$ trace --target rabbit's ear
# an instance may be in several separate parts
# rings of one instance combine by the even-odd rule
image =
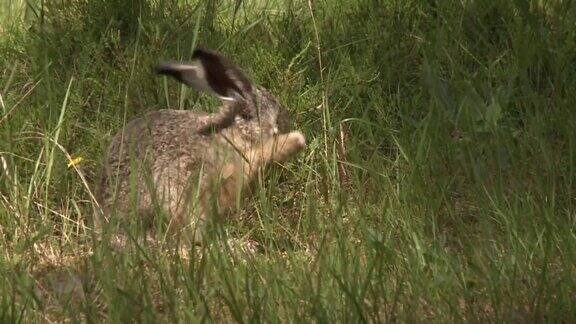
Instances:
[[[201,48],[197,48],[194,52],[192,62],[170,62],[161,64],[156,67],[156,73],[171,76],[183,83],[200,91],[212,92],[221,99],[230,101],[244,99],[251,93],[252,89],[251,83],[242,70],[234,63],[219,53]]]
[[[170,76],[183,83],[199,91],[211,92],[212,90],[206,78],[206,72],[202,65],[198,64],[195,62],[188,63],[182,62],[165,62],[167,63],[162,63],[155,68],[156,74],[166,75]]]

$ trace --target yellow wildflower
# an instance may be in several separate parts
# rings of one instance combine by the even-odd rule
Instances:
[[[71,167],[76,166],[82,162],[84,160],[83,157],[80,156],[75,158],[70,158],[69,162],[67,166],[70,168]]]

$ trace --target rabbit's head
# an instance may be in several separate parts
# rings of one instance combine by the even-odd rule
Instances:
[[[258,125],[260,134],[271,136],[273,135],[285,133],[289,131],[289,118],[287,110],[279,103],[273,94],[269,92],[266,88],[258,86],[254,88],[254,94],[251,96],[252,102],[247,101],[248,110],[253,118],[243,120],[243,117],[237,115],[236,119],[237,123],[242,123],[244,122]]]
[[[288,132],[289,120],[287,112],[271,93],[263,87],[253,86],[240,67],[218,52],[199,47],[194,51],[191,62],[169,62],[160,64],[155,68],[158,74],[168,75],[197,90],[214,94],[226,104],[232,104],[239,105],[238,113],[235,117],[235,124],[247,131],[251,127],[254,136],[269,136]]]

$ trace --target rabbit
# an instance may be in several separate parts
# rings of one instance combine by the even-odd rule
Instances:
[[[94,227],[101,231],[103,225],[113,220],[129,221],[131,212],[136,214],[150,232],[159,210],[168,216],[168,233],[175,235],[184,234],[185,242],[201,244],[206,221],[212,216],[230,213],[241,206],[243,195],[260,173],[273,164],[286,162],[306,147],[306,138],[300,131],[289,131],[288,115],[285,109],[267,89],[253,85],[237,65],[218,52],[198,47],[194,51],[191,62],[169,62],[158,65],[156,69],[157,74],[170,76],[197,90],[211,93],[222,100],[222,105],[217,113],[210,114],[168,109],[151,112],[128,123],[113,138],[106,154],[101,174],[96,185],[95,195],[102,212],[95,216]]]

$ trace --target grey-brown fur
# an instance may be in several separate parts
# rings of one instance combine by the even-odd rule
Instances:
[[[163,110],[152,112],[142,117],[134,119],[115,135],[106,155],[102,172],[96,188],[96,197],[104,212],[96,217],[95,224],[98,228],[115,217],[124,221],[130,215],[134,215],[149,224],[153,223],[160,210],[169,216],[169,230],[173,233],[179,233],[188,226],[215,213],[222,213],[235,208],[240,194],[261,171],[274,162],[284,162],[305,147],[305,137],[299,132],[288,132],[288,118],[284,109],[266,89],[252,86],[250,94],[245,94],[246,101],[225,102],[219,112],[211,115],[179,110]],[[238,115],[239,111],[250,111],[255,118],[245,119]],[[194,241],[199,242],[201,231],[186,229],[186,233],[195,234]],[[218,210],[213,210],[213,201],[217,202]],[[134,205],[134,194],[138,195]]]

